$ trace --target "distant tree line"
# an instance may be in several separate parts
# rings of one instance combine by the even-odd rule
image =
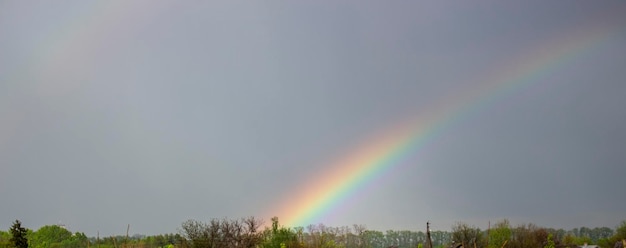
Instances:
[[[111,248],[322,248],[428,248],[427,235],[421,231],[400,231],[388,230],[384,232],[368,229],[362,225],[354,225],[350,227],[331,227],[321,224],[304,227],[287,227],[280,225],[277,217],[271,218],[271,225],[265,227],[262,221],[253,217],[238,219],[213,219],[206,222],[188,220],[182,223],[178,234],[164,234],[151,236],[137,235],[131,236],[123,235],[104,237],[87,237],[84,233],[78,232],[73,233],[61,226],[55,225],[47,225],[33,231],[21,226],[21,222],[16,220],[8,231],[0,231],[0,248],[28,248],[78,248],[86,247]],[[615,230],[607,227],[590,228],[582,227],[568,230],[539,227],[533,224],[512,225],[505,219],[493,224],[487,231],[462,222],[456,223],[450,231],[430,231],[433,248],[463,247],[468,248],[526,248],[530,247],[547,248],[562,248],[579,247],[585,244],[592,244],[607,248],[622,248],[626,238],[626,221],[622,222]]]
[[[538,247],[550,248],[563,247],[579,247],[585,244],[589,245],[594,244],[603,247],[611,248],[618,247],[623,248],[623,240],[626,239],[626,221],[622,222],[615,232],[610,228],[605,227],[592,229],[585,227],[577,228],[567,231],[560,229],[547,228],[539,227],[533,224],[524,224],[516,226],[511,226],[508,220],[505,219],[496,223],[493,227],[488,230],[480,230],[479,228],[463,223],[457,223],[452,229],[452,246],[459,247],[474,247],[497,248],[504,247],[515,248]]]

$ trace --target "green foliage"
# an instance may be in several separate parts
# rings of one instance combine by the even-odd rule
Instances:
[[[555,242],[553,240],[553,236],[552,234],[548,234],[547,240],[547,244],[543,247],[546,248],[555,248]]]
[[[72,237],[72,233],[64,228],[56,225],[47,225],[42,227],[35,232],[29,236],[30,242],[30,246],[36,248],[45,248],[49,247],[56,246],[65,241],[68,240]]]
[[[264,242],[261,243],[260,247],[267,248],[288,248],[301,247],[301,243],[298,240],[298,234],[294,231],[289,228],[283,227],[279,225],[278,217],[273,217],[271,229],[265,229],[265,235]]]
[[[383,248],[391,247],[406,248],[425,248],[426,236],[424,232],[388,230],[384,232],[368,230],[363,226],[355,225],[353,230],[349,227],[328,227],[321,224],[308,226],[305,232],[303,227],[292,228],[281,226],[277,218],[272,218],[272,225],[261,232],[256,231],[261,224],[253,218],[237,220],[216,220],[206,223],[191,220],[184,223],[180,234],[170,234],[151,236],[135,235],[131,237],[115,236],[100,238],[89,238],[82,232],[72,233],[62,227],[53,225],[44,226],[34,232],[18,225],[21,229],[22,237],[26,238],[28,246],[38,248],[81,248],[85,247],[102,248],[186,248],[190,247],[231,248]],[[626,238],[626,221],[622,222],[615,232],[610,228],[592,228],[582,227],[571,230],[541,228],[532,224],[522,225],[512,228],[507,219],[497,223],[487,232],[466,224],[460,223],[453,227],[454,232],[440,231],[430,231],[434,247],[451,247],[453,239],[457,244],[464,243],[466,247],[489,248],[499,248],[506,243],[506,248],[544,247],[542,248],[573,247],[586,243],[611,248]],[[0,248],[15,248],[13,235],[8,232],[0,231]],[[187,238],[180,235],[185,234]]]
[[[56,225],[45,225],[36,231],[29,234],[29,247],[40,248],[56,247],[69,248],[74,248],[87,247],[88,239],[84,233],[77,232],[73,234],[69,231],[63,227]]]
[[[608,247],[614,247],[612,246],[619,247],[624,247],[624,245],[626,238],[626,220],[623,220],[620,225],[616,228],[615,233],[613,236],[602,242],[606,244],[607,244]]]
[[[452,237],[451,233],[443,231],[431,231],[431,237],[433,244],[433,246],[445,246],[450,243],[452,242]]]
[[[576,237],[572,236],[574,235],[566,234],[568,235],[565,235],[561,241],[562,244],[565,245],[573,245]]]
[[[620,226],[618,226],[616,230],[615,237],[616,238],[619,240],[623,240],[626,239],[626,220],[625,220],[621,222]]]
[[[10,241],[11,235],[9,232],[1,231],[0,229],[0,248],[8,248],[12,246]]]
[[[501,221],[496,223],[493,228],[489,231],[489,240],[488,247],[491,248],[499,248],[503,246],[511,237],[512,233],[509,222],[507,219],[505,219]]]
[[[97,239],[93,238],[88,238],[90,247],[95,248],[129,248],[133,247],[138,248],[185,248],[189,247],[185,239],[179,234],[160,234],[153,236],[147,236],[137,235],[127,238],[124,236],[118,236],[106,237]],[[80,248],[87,247],[86,243],[83,244]]]
[[[21,222],[17,219],[13,224],[10,230],[11,235],[10,242],[15,248],[27,248],[28,246],[28,242],[27,235],[28,229],[25,228],[21,226]]]
[[[582,236],[584,237],[574,237],[573,242],[574,240],[573,244],[581,246],[585,244],[590,244],[594,243],[591,238],[587,236]]]

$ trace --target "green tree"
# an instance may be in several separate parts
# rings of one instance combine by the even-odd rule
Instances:
[[[72,233],[66,229],[60,226],[54,225],[46,225],[33,232],[29,237],[31,246],[35,248],[42,248],[54,246],[60,246],[61,243],[66,242],[66,243],[71,242]]]
[[[11,234],[9,232],[1,231],[0,229],[0,248],[7,248],[11,247],[10,238],[11,238]]]
[[[497,223],[493,226],[495,227],[489,231],[489,240],[488,247],[491,248],[499,248],[503,246],[511,237],[512,233],[509,222],[507,219],[505,219]]]
[[[615,237],[616,237],[621,240],[624,239],[626,239],[626,220],[625,220],[621,222],[620,226],[618,226],[616,230]]]
[[[593,236],[594,242],[597,242],[601,240],[605,240],[610,238],[613,234],[613,230],[611,228],[605,227],[598,227],[593,229],[594,237]]]
[[[384,247],[385,243],[386,243],[384,234],[382,232],[373,230],[365,230],[363,233],[365,247]]]
[[[608,243],[612,246],[618,247],[621,242],[621,244],[623,248],[623,241],[626,240],[626,220],[625,220],[621,222],[621,223],[616,229],[615,233],[609,240],[608,238]]]
[[[265,229],[265,239],[261,246],[261,247],[266,248],[279,248],[286,247],[290,248],[297,247],[301,247],[302,244],[298,242],[298,234],[289,228],[283,227],[279,225],[278,217],[274,217],[271,219],[272,223],[271,229]]]
[[[65,248],[79,248],[88,246],[88,239],[84,233],[80,232],[76,232],[70,237],[62,241],[61,241],[60,245]]]
[[[574,245],[575,239],[575,237],[570,234],[566,234],[568,235],[565,235],[561,241],[562,244],[565,245]]]
[[[548,234],[547,240],[547,244],[543,247],[546,248],[555,248],[555,242],[553,240],[553,236],[552,234]]]
[[[593,243],[591,238],[587,236],[583,236],[579,237],[575,237],[573,243],[573,244],[581,246],[585,244],[589,244]]]
[[[10,239],[10,243],[16,248],[28,248],[28,240],[26,236],[27,236],[27,229],[21,226],[21,222],[17,219],[13,224],[10,230],[10,232],[12,236]]]

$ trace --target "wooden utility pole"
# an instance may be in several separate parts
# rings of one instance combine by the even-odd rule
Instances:
[[[430,231],[430,225],[429,227],[430,223],[428,221],[427,223],[427,233],[426,231],[427,236],[428,248],[433,248],[432,243]]]
[[[124,248],[128,247],[127,246],[127,244],[129,237],[129,230],[130,224],[127,225],[126,237],[124,243]]]

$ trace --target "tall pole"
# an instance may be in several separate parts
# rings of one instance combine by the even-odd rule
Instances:
[[[432,243],[431,237],[429,224],[431,223],[427,222],[427,233],[426,231],[427,236],[428,248],[433,248]]]
[[[124,247],[127,247],[127,244],[129,236],[129,230],[130,224],[127,225],[126,237],[124,243]]]

